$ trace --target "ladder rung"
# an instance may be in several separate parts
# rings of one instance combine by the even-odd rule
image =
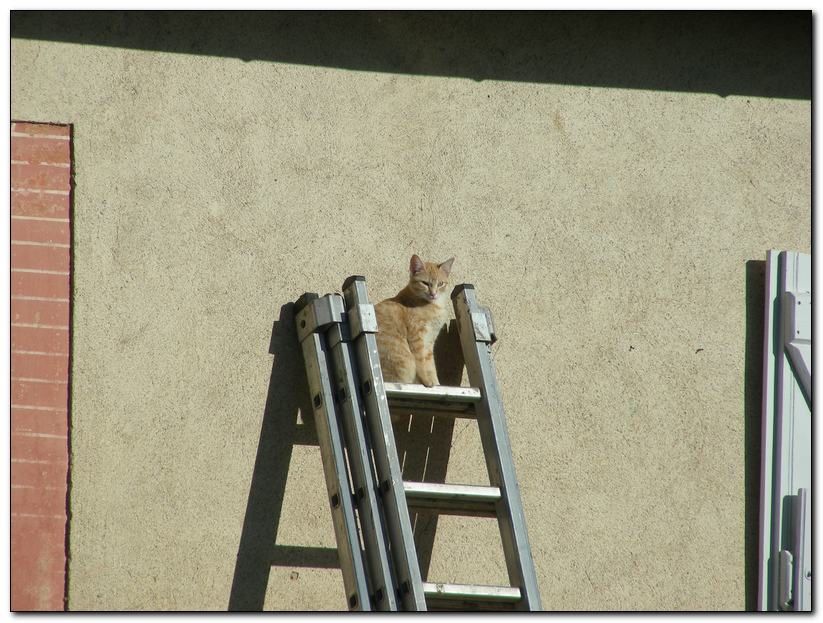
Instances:
[[[513,608],[521,598],[521,591],[515,587],[472,585],[424,582],[423,584],[427,605],[434,609],[491,609],[496,610]]]
[[[390,409],[396,413],[403,411],[419,414],[456,417],[472,418],[476,417],[474,405],[481,400],[481,393],[478,388],[472,387],[439,386],[427,387],[421,384],[406,384],[385,382],[384,386]]]
[[[487,486],[416,482],[404,481],[403,485],[406,495],[408,507],[412,510],[426,510],[442,514],[451,514],[469,516],[496,517],[496,504],[501,498],[500,488]]]

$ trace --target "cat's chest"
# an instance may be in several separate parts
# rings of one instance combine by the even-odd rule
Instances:
[[[410,314],[409,321],[409,329],[414,332],[431,333],[436,334],[446,322],[448,313],[446,309],[436,305],[431,305],[421,309],[414,310],[415,313]]]

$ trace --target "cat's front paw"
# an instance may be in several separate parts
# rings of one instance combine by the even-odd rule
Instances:
[[[420,376],[420,380],[423,385],[427,387],[431,387],[439,385],[439,381],[436,375],[426,375],[421,377]]]

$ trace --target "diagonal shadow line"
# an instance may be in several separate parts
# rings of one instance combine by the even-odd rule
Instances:
[[[301,426],[297,425],[298,413],[310,414],[309,395],[302,365],[302,356],[294,327],[294,304],[290,303],[281,307],[279,320],[274,323],[269,351],[274,358],[257,450],[240,539],[228,607],[229,611],[258,611],[263,609],[271,565],[285,557],[294,565],[301,561],[301,566],[326,566],[329,562],[328,556],[319,554],[315,548],[285,547],[276,545],[276,541],[293,447],[297,443],[317,445],[317,441],[311,418]]]
[[[27,39],[223,57],[376,72],[602,87],[786,98],[812,100],[812,11],[634,11],[630,12],[576,11],[335,11],[11,11],[10,35],[14,39]]]

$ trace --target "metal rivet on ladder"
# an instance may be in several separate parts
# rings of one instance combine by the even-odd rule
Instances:
[[[403,581],[400,587],[400,595],[404,595],[410,592],[410,586],[408,581]]]
[[[341,386],[338,391],[338,401],[343,402],[346,398],[346,388],[343,386]]]
[[[363,389],[364,395],[368,395],[371,391],[371,384],[369,380],[366,380],[363,384]]]
[[[357,605],[358,601],[357,596],[358,595],[354,594],[350,596],[349,601],[349,605],[351,609],[354,609]]]
[[[384,480],[384,481],[380,483],[379,489],[383,494],[387,493],[390,489],[390,485],[389,480]]]
[[[321,395],[319,393],[314,396],[313,402],[314,404],[314,408],[316,409],[320,408],[320,407],[322,403]]]
[[[331,498],[331,503],[333,508],[337,508],[339,504],[339,497],[337,494],[333,494]]]
[[[377,603],[381,602],[382,601],[384,596],[383,589],[379,588],[375,593],[373,597],[373,600]]]

